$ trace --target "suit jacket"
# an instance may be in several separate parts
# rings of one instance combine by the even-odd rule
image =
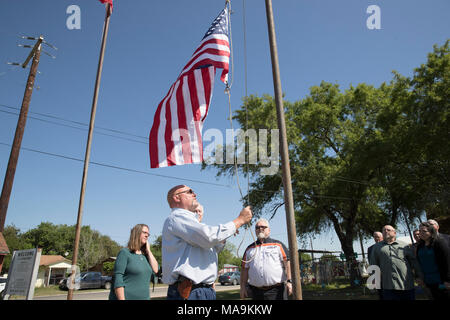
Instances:
[[[450,249],[447,242],[443,239],[445,238],[440,235],[436,240],[431,242],[431,246],[434,250],[436,263],[438,268],[441,279],[441,281],[446,282],[450,282]],[[417,250],[425,246],[424,241],[420,241],[417,246]],[[417,254],[417,260],[421,263],[419,256]]]

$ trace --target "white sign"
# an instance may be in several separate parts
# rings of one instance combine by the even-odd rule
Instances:
[[[14,251],[10,268],[8,274],[8,280],[6,285],[5,294],[8,295],[17,295],[26,296],[27,300],[31,300],[34,295],[34,290],[38,271],[41,254],[41,249],[31,249],[25,250]]]

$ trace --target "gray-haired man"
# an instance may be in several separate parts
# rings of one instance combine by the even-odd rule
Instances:
[[[439,237],[441,237],[448,245],[450,248],[450,235],[441,233],[439,231],[439,226],[438,222],[432,219],[428,219],[427,222],[432,225],[437,232]]]

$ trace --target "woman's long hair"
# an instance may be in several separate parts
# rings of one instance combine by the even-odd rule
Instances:
[[[430,231],[431,236],[430,243],[431,244],[438,238],[438,234],[436,230],[433,226],[433,225],[428,222],[422,222],[419,226],[419,230],[421,226],[426,228],[429,233]],[[425,243],[426,242],[422,239],[421,238],[421,242]]]
[[[146,254],[146,248],[145,243],[143,246],[141,243],[140,239],[143,228],[143,227],[147,227],[147,229],[149,229],[148,225],[144,224],[137,224],[131,229],[130,236],[127,246],[128,248],[131,252],[135,252],[139,250],[141,250],[143,254]]]

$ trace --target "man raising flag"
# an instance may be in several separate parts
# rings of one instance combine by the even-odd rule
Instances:
[[[213,90],[216,68],[223,69],[221,79],[225,84],[228,79],[230,48],[228,36],[228,29],[229,9],[225,7],[209,28],[196,51],[181,72],[177,80],[173,83],[164,99],[160,102],[156,111],[149,138],[149,145],[151,168],[154,168],[203,162],[202,131],[203,123],[207,115]]]

